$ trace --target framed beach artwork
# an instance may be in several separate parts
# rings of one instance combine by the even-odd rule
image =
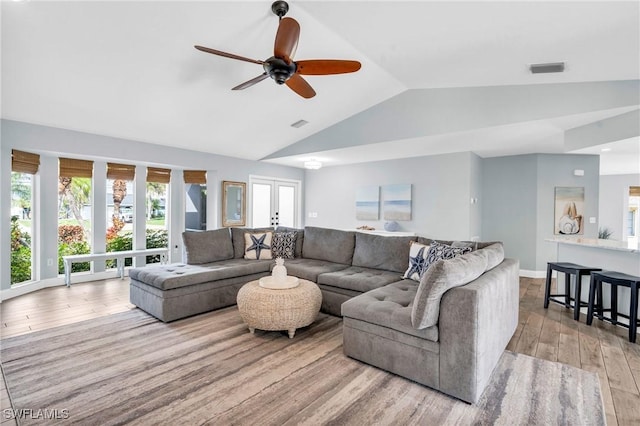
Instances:
[[[384,220],[395,221],[407,221],[411,220],[411,184],[397,184],[393,185],[386,185],[382,187],[383,201],[383,214]]]
[[[584,187],[555,187],[555,197],[554,234],[559,235],[584,235],[583,225],[584,209]]]
[[[379,216],[379,186],[364,186],[356,188],[356,220],[378,220]]]

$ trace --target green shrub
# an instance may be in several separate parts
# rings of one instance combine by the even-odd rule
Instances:
[[[132,232],[125,232],[125,233],[117,235],[108,241],[106,250],[107,252],[132,250],[133,244],[132,245],[133,236]],[[146,229],[146,248],[162,248],[168,246],[168,234],[167,230],[156,230]],[[146,256],[146,263],[156,263],[160,262],[160,255],[154,255],[152,256]],[[108,268],[116,268],[116,260],[107,260],[106,264]],[[132,258],[125,258],[125,266],[132,266]]]
[[[18,220],[18,216],[11,216],[11,284],[13,284],[31,280],[31,249],[30,244],[31,240],[31,236],[26,232],[21,231]]]
[[[79,242],[73,242],[69,243],[61,242],[58,243],[58,273],[63,275],[64,269],[63,256],[70,255],[91,253],[89,245],[86,241],[81,241]],[[91,267],[90,262],[82,262],[80,263],[73,263],[71,272],[79,272],[90,271]]]

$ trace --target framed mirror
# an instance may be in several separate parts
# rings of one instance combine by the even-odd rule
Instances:
[[[222,227],[246,226],[246,185],[244,182],[222,181]]]

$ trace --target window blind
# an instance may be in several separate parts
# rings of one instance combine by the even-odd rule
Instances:
[[[107,163],[107,178],[115,180],[134,180],[135,174],[135,166],[131,165],[127,165],[115,163]]]
[[[37,154],[30,153],[16,150],[12,150],[12,171],[14,172],[34,174],[38,172],[40,161],[40,156]]]
[[[632,196],[640,196],[640,186],[630,186],[629,189],[629,195]]]
[[[172,170],[168,169],[149,167],[147,169],[147,182],[164,183],[169,183],[170,181],[171,171]]]
[[[206,171],[198,170],[184,170],[184,182],[188,184],[206,184]]]
[[[64,158],[59,158],[59,177],[76,177],[91,178],[93,171],[93,161],[87,160],[83,160]]]

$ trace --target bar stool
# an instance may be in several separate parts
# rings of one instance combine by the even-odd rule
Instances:
[[[567,262],[548,262],[545,287],[545,291],[544,308],[547,309],[550,301],[557,303],[566,307],[574,309],[574,320],[579,320],[580,308],[589,306],[586,302],[581,302],[580,299],[582,284],[582,277],[587,276],[594,271],[601,271],[601,268],[593,268]],[[565,294],[551,294],[551,278],[553,269],[557,271],[565,274]],[[575,290],[573,298],[570,293],[570,277],[575,276]],[[553,298],[555,297],[564,297],[564,302]],[[575,302],[572,305],[571,301]]]
[[[587,324],[591,326],[595,310],[597,312],[596,316],[601,320],[625,327],[629,329],[629,341],[635,344],[638,322],[638,297],[640,286],[640,277],[633,276],[615,271],[605,271],[601,272],[593,272],[591,275],[588,310],[587,317]],[[629,315],[622,314],[617,311],[617,307],[618,286],[622,286],[629,287],[631,291]],[[606,309],[603,307],[602,288],[602,283],[607,283],[611,285],[611,308]],[[629,324],[621,323],[616,320],[618,316],[629,319]],[[605,317],[603,312],[611,312],[611,317]],[[596,291],[598,298],[596,303]]]

